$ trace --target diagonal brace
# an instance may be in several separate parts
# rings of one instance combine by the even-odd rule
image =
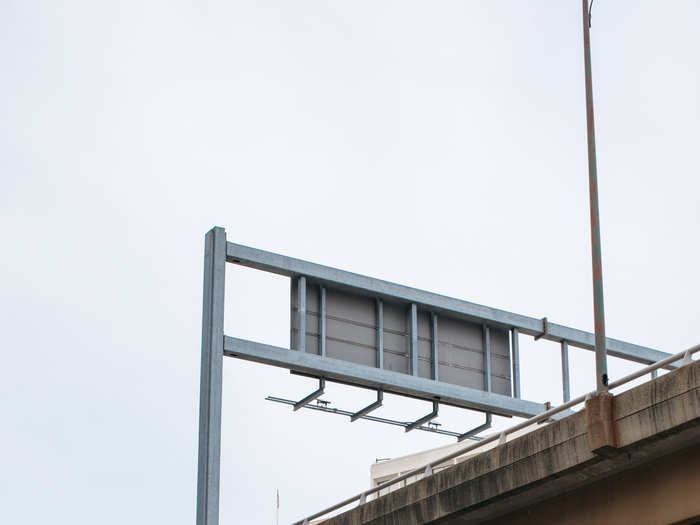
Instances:
[[[293,410],[296,411],[301,408],[323,395],[325,390],[325,379],[320,377],[319,382],[319,388],[301,400],[294,404]]]
[[[458,442],[460,442],[490,428],[492,421],[492,417],[491,413],[487,412],[486,415],[485,423],[469,430],[458,437]]]
[[[352,415],[350,419],[352,423],[353,422],[360,418],[381,407],[383,403],[383,391],[379,390],[377,392],[377,401],[376,401],[357,412]]]
[[[432,420],[438,416],[438,411],[439,403],[436,399],[433,402],[433,409],[431,413],[407,425],[404,432],[408,432]]]

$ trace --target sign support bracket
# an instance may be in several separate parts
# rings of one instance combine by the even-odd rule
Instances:
[[[323,395],[325,391],[325,378],[319,378],[319,388],[301,400],[295,403],[293,410],[296,411],[310,403]]]
[[[438,416],[439,407],[439,403],[436,399],[433,402],[433,408],[432,412],[415,421],[411,423],[405,428],[405,432],[409,432],[414,429],[421,426],[426,423],[434,419]]]
[[[380,389],[377,392],[377,400],[359,411],[353,414],[350,419],[352,423],[353,422],[365,415],[366,415],[375,410],[381,407],[383,403],[383,393]]]

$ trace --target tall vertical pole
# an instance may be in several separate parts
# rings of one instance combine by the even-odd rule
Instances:
[[[598,392],[607,391],[608,378],[607,367],[605,324],[602,270],[601,241],[599,212],[594,120],[591,63],[590,42],[590,13],[588,0],[582,0],[585,74],[588,158],[591,231],[592,265],[594,309],[595,343],[596,365],[596,388]]]
[[[223,363],[223,338],[226,249],[226,234],[223,228],[215,227],[206,234],[205,241],[203,303],[200,391],[198,474],[197,485],[197,525],[218,525],[219,521],[220,450],[221,434],[222,377]]]

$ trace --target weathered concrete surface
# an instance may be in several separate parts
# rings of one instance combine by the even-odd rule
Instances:
[[[700,496],[688,497],[689,492],[680,489],[676,514],[663,516],[664,521],[653,521],[658,515],[643,512],[643,507],[668,496],[661,486],[675,487],[691,486],[695,494],[700,494],[700,384],[700,362],[696,362],[611,398],[607,409],[604,400],[597,406],[598,414],[592,418],[583,410],[454,466],[326,521],[325,525],[415,525],[429,523],[456,525],[479,523],[510,523],[518,516],[534,513],[532,518],[520,522],[539,523],[601,523],[601,515],[591,512],[579,512],[579,521],[566,521],[560,513],[569,512],[581,501],[581,506],[611,504],[613,509],[619,493],[637,501],[637,506],[620,503],[622,507],[641,510],[634,521],[604,519],[612,523],[671,523],[700,515]],[[603,443],[604,454],[592,452],[597,443]],[[613,425],[606,429],[606,419]]]
[[[596,525],[601,523],[638,525],[669,524],[681,522],[686,519],[697,518],[700,514],[700,446],[696,446],[662,457],[642,466],[630,469],[578,489],[487,522],[488,525],[514,525],[547,524],[572,525]]]
[[[590,450],[597,454],[612,454],[617,453],[617,443],[615,433],[615,422],[613,412],[613,401],[614,397],[608,393],[602,393],[585,400],[585,409],[588,441]]]

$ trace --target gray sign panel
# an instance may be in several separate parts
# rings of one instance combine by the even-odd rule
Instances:
[[[490,326],[487,331],[484,325],[443,315],[439,316],[412,303],[389,302],[320,285],[306,280],[304,323],[300,317],[299,279],[291,279],[291,337],[290,348],[322,356],[322,294],[325,294],[325,356],[361,365],[437,380],[442,382],[511,396],[511,369],[509,335],[506,329]],[[490,353],[490,386],[487,380],[485,356]],[[415,326],[412,319],[412,308],[416,310]],[[299,340],[301,332],[305,333],[304,341]],[[417,371],[413,371],[412,363],[417,363]],[[417,333],[414,339],[412,325]],[[437,353],[437,370],[434,365]],[[434,332],[437,331],[437,346]],[[413,348],[418,356],[413,356]]]

